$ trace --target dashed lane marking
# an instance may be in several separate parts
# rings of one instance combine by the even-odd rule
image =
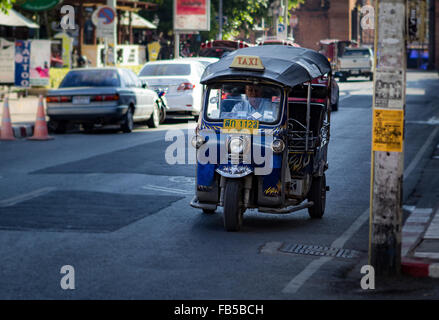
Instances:
[[[57,189],[54,187],[46,187],[44,188],[38,189],[34,191],[18,196],[3,200],[0,201],[0,207],[3,208],[12,206],[19,203],[33,199],[53,191]]]
[[[169,188],[160,186],[152,185],[146,185],[141,188],[143,189],[155,191],[165,192],[177,194],[188,195],[194,194],[194,192],[186,190],[179,189],[173,188]]]

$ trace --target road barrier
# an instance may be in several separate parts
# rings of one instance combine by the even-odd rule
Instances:
[[[15,140],[15,139],[11,122],[10,112],[9,109],[9,101],[8,97],[5,97],[3,114],[2,121],[2,125],[0,131],[0,140]]]
[[[50,140],[54,138],[48,135],[48,131],[45,114],[44,108],[43,97],[41,94],[39,97],[39,103],[37,112],[37,116],[34,129],[34,133],[32,137],[28,138],[28,140],[40,140],[38,141],[46,140]]]

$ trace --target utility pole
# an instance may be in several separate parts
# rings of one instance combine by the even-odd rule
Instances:
[[[218,13],[219,19],[219,29],[218,40],[222,40],[223,26],[223,0],[219,0],[219,15]]]
[[[428,49],[429,54],[428,69],[432,70],[439,67],[435,65],[435,58],[436,54],[435,49],[435,17],[435,0],[430,0],[429,2],[428,15],[429,25],[428,23],[429,33],[429,37],[428,41],[429,47],[429,51]]]
[[[107,0],[107,6],[111,7],[114,10],[115,14],[114,23],[113,21],[112,28],[113,28],[111,37],[105,39],[105,49],[106,54],[105,65],[115,66],[116,65],[117,39],[117,23],[121,23],[116,20],[117,14],[117,1],[115,0]]]
[[[374,84],[371,176],[369,262],[375,269],[375,273],[382,276],[398,274],[400,271],[401,257],[402,201],[403,173],[404,116],[405,102],[406,72],[406,43],[405,39],[406,11],[406,0],[375,0]]]
[[[289,24],[288,15],[288,6],[289,0],[284,0],[284,23],[286,30],[286,37],[288,40],[288,28]]]

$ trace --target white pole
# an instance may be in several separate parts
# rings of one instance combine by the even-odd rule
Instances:
[[[223,0],[219,0],[219,29],[218,40],[222,40],[223,26]]]
[[[174,30],[175,37],[174,50],[174,59],[176,59],[180,57],[180,34]]]

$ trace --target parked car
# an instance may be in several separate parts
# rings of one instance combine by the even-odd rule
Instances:
[[[220,58],[224,56],[224,55],[241,48],[250,47],[251,45],[243,41],[237,40],[211,40],[201,44],[201,48],[198,56],[205,57],[213,57]]]
[[[193,116],[197,119],[201,109],[203,94],[203,87],[200,83],[201,75],[203,74],[205,67],[202,63],[193,59],[185,58],[180,59],[165,60],[150,62],[146,63],[139,73],[139,78],[143,81],[147,81],[151,89],[160,88],[165,92],[168,105],[167,112],[167,117],[171,118],[177,116]]]
[[[359,47],[357,48],[345,48],[343,55],[338,59],[337,66],[337,71],[335,72],[335,76],[339,77],[342,82],[347,80],[347,77],[353,76],[355,77],[362,76],[369,77],[370,80],[373,80],[373,53],[371,49],[367,47]]]
[[[339,58],[343,55],[345,48],[350,47],[354,48],[359,46],[355,40],[347,40],[329,39],[325,39],[320,41],[320,48],[319,52],[327,57],[328,60],[331,64],[332,70],[334,74],[337,70],[337,63]]]
[[[258,47],[259,46],[268,45],[284,45],[296,47],[301,47],[291,39],[279,39],[275,37],[274,38],[270,37],[267,37],[257,42]]]
[[[187,58],[182,58],[183,60],[190,61],[197,61],[201,63],[206,67],[210,64],[219,61],[219,58],[209,57],[189,57]]]
[[[160,110],[157,102],[158,97],[156,92],[146,88],[147,84],[142,82],[131,70],[119,68],[88,68],[84,69],[74,69],[68,72],[57,89],[49,91],[46,98],[47,106],[47,114],[49,118],[49,127],[58,133],[66,132],[67,124],[71,122],[80,123],[86,131],[91,131],[95,124],[119,124],[122,131],[128,133],[132,131],[135,121],[147,121],[148,126],[155,128],[159,126]]]

